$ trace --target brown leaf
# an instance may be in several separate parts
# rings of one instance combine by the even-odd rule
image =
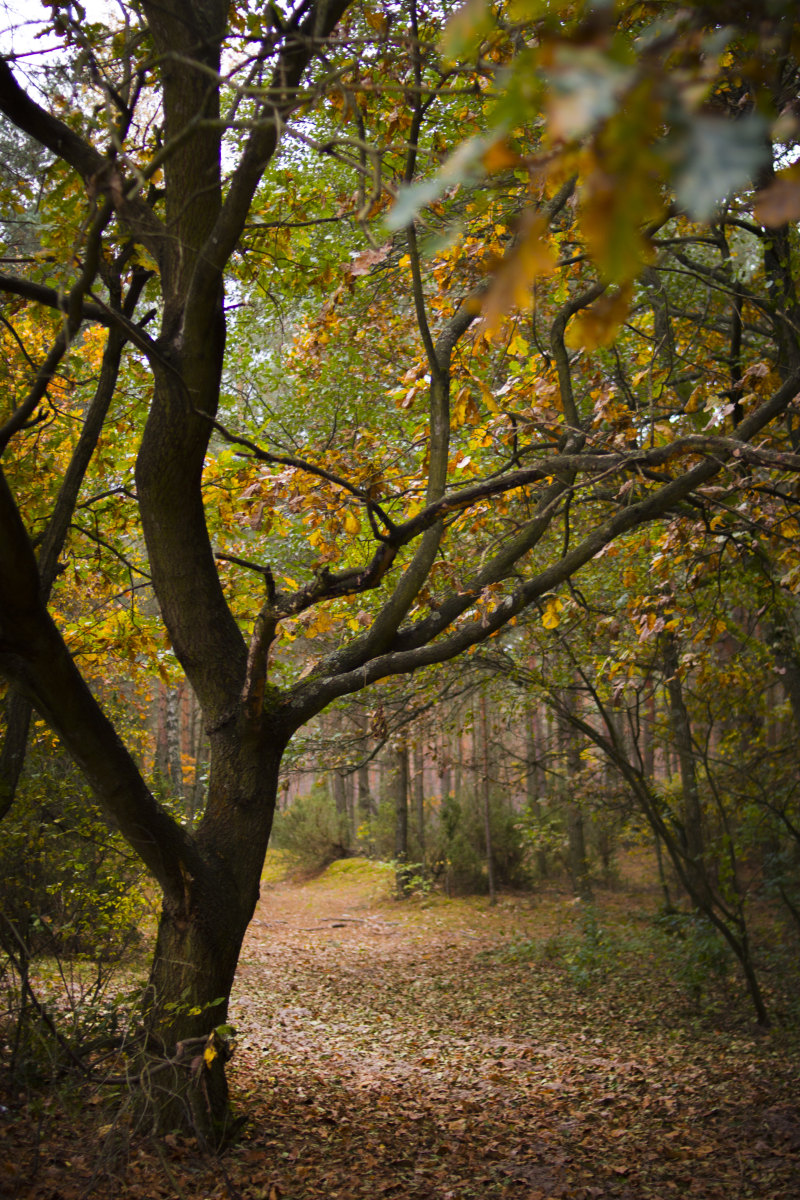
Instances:
[[[354,276],[368,275],[373,267],[385,261],[391,249],[391,242],[387,241],[380,247],[363,251],[352,260],[349,267],[350,274]]]
[[[800,220],[800,165],[794,164],[776,176],[768,187],[757,194],[754,212],[756,220],[764,226],[774,227]]]

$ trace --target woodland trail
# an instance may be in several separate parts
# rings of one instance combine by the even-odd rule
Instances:
[[[202,1154],[193,1139],[149,1137],[129,1116],[114,1116],[101,1082],[16,1100],[15,1112],[0,1125],[0,1196],[27,1200],[279,1200],[754,1200],[797,1200],[800,1195],[800,1097],[796,1025],[758,1034],[733,980],[693,999],[652,931],[653,898],[636,885],[598,895],[597,910],[588,912],[559,890],[502,899],[494,909],[484,900],[392,899],[390,870],[350,859],[307,884],[268,881],[245,945],[229,1017],[238,1033],[231,1071],[234,1104],[248,1118],[239,1140],[221,1160]]]
[[[688,1019],[684,1001],[654,994],[648,963],[623,978],[593,962],[581,977],[576,905],[566,896],[506,901],[493,910],[484,902],[399,903],[390,899],[388,879],[366,863],[338,864],[321,879],[304,886],[278,884],[266,889],[246,944],[231,1014],[240,1034],[233,1078],[253,1122],[235,1158],[242,1171],[253,1170],[246,1195],[254,1199],[389,1196],[444,1200],[500,1197],[518,1200],[653,1200],[687,1196],[733,1200],[796,1200],[800,1192],[800,1117],[796,1073],[778,1038],[762,1039],[745,1020]],[[617,897],[620,913],[631,907],[631,896]],[[530,957],[533,935],[542,952]]]

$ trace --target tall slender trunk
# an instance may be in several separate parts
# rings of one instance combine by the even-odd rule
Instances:
[[[644,774],[647,779],[652,782],[655,774],[655,736],[654,738],[656,712],[655,707],[655,692],[653,689],[645,699],[645,712],[640,731],[640,743],[639,750]]]
[[[590,882],[584,820],[580,799],[575,793],[575,783],[580,771],[580,746],[576,729],[570,722],[569,716],[574,711],[575,699],[567,688],[561,694],[562,715],[558,718],[558,736],[562,761],[562,801],[564,805],[567,825],[569,873],[575,895],[585,900],[591,900],[592,894]]]
[[[684,698],[677,644],[673,636],[668,634],[663,640],[663,652],[667,689],[670,705],[670,722],[681,782],[683,838],[685,849],[687,871],[692,879],[692,890],[706,899],[709,887],[704,857],[705,853],[701,802],[689,713]]]
[[[422,741],[418,739],[414,748],[414,805],[416,820],[416,832],[421,860],[424,864],[426,845],[425,814],[425,749]]]
[[[194,692],[190,690],[191,710],[191,752],[194,762],[194,781],[190,791],[189,817],[193,822],[198,813],[202,812],[205,803],[207,778],[208,758],[208,749],[207,736],[203,727],[202,714]]]
[[[334,769],[329,773],[330,788],[331,794],[337,814],[342,818],[347,818],[347,801],[345,781],[344,775],[338,769]]]
[[[661,838],[659,832],[654,829],[653,834],[659,881],[663,895],[665,911],[670,913],[673,909],[673,905],[669,890],[669,886],[665,870]]]
[[[454,798],[459,805],[463,799],[464,776],[464,749],[463,744],[464,734],[460,729],[455,735],[454,771],[453,770],[454,782]]]
[[[541,735],[538,710],[534,709],[527,716],[525,723],[525,750],[526,772],[525,786],[527,807],[536,822],[540,824],[542,820],[541,792],[543,785],[543,774],[539,761],[539,750],[541,743]],[[547,851],[543,845],[538,845],[535,852],[536,869],[540,878],[546,878],[548,871]]]
[[[489,726],[485,693],[481,691],[480,711],[482,730],[482,791],[484,828],[486,851],[487,874],[490,902],[491,906],[496,903],[496,894],[491,813],[491,760],[489,736]]]
[[[439,740],[438,749],[438,772],[440,783],[440,801],[444,802],[450,797],[452,785],[451,754],[449,740],[447,736],[443,734]]]
[[[168,688],[166,695],[165,724],[167,760],[168,770],[172,794],[182,807],[184,799],[184,790],[182,764],[181,688]]]
[[[392,784],[395,804],[395,858],[397,865],[396,876],[398,892],[404,895],[408,890],[409,881],[408,862],[408,808],[409,786],[409,755],[407,743],[403,738],[394,750],[394,767]]]

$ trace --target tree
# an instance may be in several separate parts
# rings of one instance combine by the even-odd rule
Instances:
[[[745,376],[767,346],[780,371],[755,374],[728,436],[693,428],[682,369],[669,362],[657,404],[646,394],[664,351],[658,334],[646,334],[651,363],[631,390],[614,386],[612,361],[575,354],[575,345],[605,346],[633,300],[644,313],[658,308],[648,276],[616,295],[576,248],[575,176],[549,181],[530,225],[530,185],[523,154],[486,159],[503,185],[470,198],[455,188],[423,219],[428,228],[463,220],[463,240],[422,257],[416,219],[406,215],[396,236],[380,242],[372,233],[398,187],[429,171],[467,124],[481,126],[483,88],[495,65],[449,64],[439,55],[440,8],[414,0],[385,13],[344,0],[305,0],[294,9],[201,0],[123,5],[125,24],[115,31],[74,18],[80,6],[53,6],[52,23],[76,69],[74,89],[24,90],[10,61],[0,63],[0,109],[12,127],[56,159],[50,194],[62,207],[64,229],[47,254],[0,277],[10,303],[57,313],[48,350],[25,350],[35,369],[7,406],[0,434],[7,469],[0,482],[0,671],[43,716],[81,767],[102,808],[158,881],[163,904],[145,1004],[146,1047],[159,1061],[141,1068],[143,1091],[161,1127],[190,1126],[212,1142],[224,1137],[228,1119],[225,1073],[227,1004],[245,931],[254,911],[276,799],[281,758],[292,735],[333,701],[383,679],[449,660],[488,639],[536,602],[552,613],[557,589],[617,538],[678,508],[750,452],[767,470],[783,466],[781,437],[800,384],[800,351],[785,289],[793,286],[790,237],[765,236],[751,216],[738,216],[767,266],[741,301],[759,314],[732,359]],[[201,707],[210,744],[208,797],[202,817],[190,832],[160,804],[88,684],[49,605],[50,570],[27,517],[24,454],[44,415],[59,416],[51,398],[60,366],[87,326],[108,330],[109,345],[125,342],[144,412],[136,434],[136,511],[162,627]],[[267,322],[270,295],[298,282],[329,294],[315,317],[298,304],[289,313],[296,335],[283,363],[279,413],[253,430],[227,401],[238,353],[232,303],[261,294],[258,322]],[[515,282],[485,325],[478,322],[493,252],[537,265],[553,278],[532,309]],[[350,364],[360,355],[362,386],[382,427],[361,434],[366,409],[331,416],[328,442],[309,444],[304,432],[325,418],[339,353]],[[712,299],[742,290],[710,256],[726,249],[678,213],[674,235]],[[343,269],[303,262],[303,237],[345,214],[353,221],[342,241],[367,237],[366,248]],[[332,186],[316,190],[320,211],[275,218],[269,189],[306,170],[312,153],[317,173],[330,161]],[[276,521],[274,534],[237,519],[256,495]],[[357,341],[359,314],[374,313],[370,339]],[[717,379],[703,374],[694,385],[710,398]],[[522,138],[533,146],[539,126],[527,118]],[[639,212],[618,219],[638,237]],[[780,275],[782,298],[775,302],[767,285]],[[341,199],[350,171],[358,185]],[[681,258],[664,245],[668,268]],[[226,546],[214,553],[212,527]]]

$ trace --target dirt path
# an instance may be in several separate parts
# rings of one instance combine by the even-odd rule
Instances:
[[[13,1120],[0,1121],[0,1196],[21,1200],[77,1200],[113,1195],[116,1200],[487,1200],[799,1200],[800,1096],[796,1031],[758,1035],[736,990],[705,995],[699,1011],[652,933],[650,898],[629,891],[601,894],[594,914],[559,893],[503,901],[493,910],[483,901],[396,902],[390,898],[391,876],[372,864],[349,861],[305,886],[273,883],[266,887],[244,949],[230,1014],[239,1034],[231,1072],[235,1105],[249,1116],[240,1141],[221,1161],[201,1154],[193,1138],[154,1138],[109,1107],[107,1088],[71,1085],[16,1099]]]
[[[392,903],[379,873],[356,867],[351,877],[345,868],[304,888],[279,885],[266,891],[245,948],[231,1016],[240,1031],[234,1080],[253,1116],[247,1140],[235,1154],[237,1168],[249,1177],[247,1199],[384,1196],[462,1200],[478,1197],[650,1200],[692,1196],[725,1200],[798,1200],[800,1119],[785,1049],[755,1037],[745,1020],[721,1030],[707,1027],[654,996],[647,968],[639,978],[591,977],[589,986],[556,954],[548,961],[548,942],[575,928],[576,913],[566,897],[499,908],[439,902],[428,908]],[[545,951],[533,957],[520,954],[535,934]]]

